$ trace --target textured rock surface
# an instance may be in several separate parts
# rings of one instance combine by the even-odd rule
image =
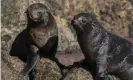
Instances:
[[[42,58],[38,64],[37,67],[37,80],[59,80],[60,79],[62,75],[61,76],[60,70],[56,63],[48,59]]]
[[[93,80],[91,74],[89,72],[82,68],[73,68],[72,70],[68,72],[64,79],[65,80]]]
[[[82,12],[93,12],[96,14],[97,18],[106,29],[111,32],[119,36],[128,38],[128,40],[133,41],[133,39],[129,37],[133,37],[133,1],[131,0],[81,0],[2,0],[2,15],[1,13],[2,21],[2,32],[1,36],[2,40],[2,53],[1,51],[2,58],[1,63],[2,61],[2,80],[18,80],[18,74],[22,68],[24,64],[18,58],[9,56],[9,52],[11,45],[13,41],[19,32],[20,33],[26,26],[26,20],[25,13],[24,13],[26,9],[30,4],[39,2],[43,3],[49,7],[49,8],[53,13],[59,25],[60,40],[59,41],[58,52],[57,56],[61,62],[65,64],[66,65],[71,65],[73,61],[74,62],[83,59],[83,56],[81,51],[77,43],[75,33],[73,29],[70,24],[70,20],[72,19],[74,15],[79,13]],[[38,65],[37,67],[38,69],[38,76],[39,74],[38,80],[58,80],[61,76],[60,71],[58,67],[53,61],[47,60],[42,59]],[[92,76],[86,70],[79,68],[74,68],[71,73],[69,72],[67,76],[66,75],[65,80],[84,80],[88,79],[93,80],[88,76]],[[58,54],[66,54],[64,55],[70,54],[68,55],[73,54],[74,52],[74,54],[73,58],[64,58],[64,56],[58,57],[61,56]],[[78,57],[76,54],[80,54],[82,56]],[[75,72],[77,73],[75,75],[74,71]],[[75,78],[75,76],[79,76]]]

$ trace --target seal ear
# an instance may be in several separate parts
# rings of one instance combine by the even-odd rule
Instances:
[[[90,17],[91,17],[93,21],[97,21],[96,17],[97,19],[97,15],[92,12],[90,13]]]

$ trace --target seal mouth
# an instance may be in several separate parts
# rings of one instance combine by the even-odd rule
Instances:
[[[83,31],[84,31],[83,27],[81,25],[79,20],[75,19],[74,18],[71,22],[71,24],[77,33],[78,34]]]
[[[78,27],[82,29],[82,27],[79,20],[74,20],[74,18],[71,22],[71,23],[73,26],[74,27]]]
[[[33,21],[38,22],[40,21],[41,16],[41,12],[37,12],[36,14],[35,12],[31,14],[30,17]]]

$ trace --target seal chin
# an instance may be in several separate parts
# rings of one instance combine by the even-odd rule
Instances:
[[[80,23],[80,21],[76,20],[73,19],[71,22],[72,26],[73,26],[77,33],[79,33],[84,30]]]
[[[31,20],[33,20],[35,22],[39,22],[40,21],[40,17],[36,14],[34,15],[29,16]]]

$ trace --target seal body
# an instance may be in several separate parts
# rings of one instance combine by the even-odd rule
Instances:
[[[89,64],[93,70],[94,74],[92,75],[96,77],[96,80],[100,80],[98,79],[104,80],[105,78],[108,74],[112,74],[117,76],[122,80],[133,80],[133,44],[130,42],[126,40],[111,33],[110,33],[104,29],[96,19],[93,14],[89,13],[81,13],[79,14],[74,16],[73,21],[72,19],[72,24],[75,30],[76,30],[77,38],[78,41],[82,51],[84,53],[85,59]]]
[[[37,63],[40,59],[42,57],[44,57],[53,58],[56,52],[57,47],[58,43],[58,31],[57,27],[56,22],[52,14],[45,5],[44,5],[40,3],[36,3],[29,6],[26,12],[28,21],[26,29],[21,32],[16,38],[13,43],[10,51],[10,55],[12,56],[16,56],[24,62],[26,63],[22,71],[21,70],[21,75],[24,76],[28,74],[30,78],[30,80],[35,80],[36,78],[36,74],[35,67]]]
[[[32,40],[31,39],[32,43],[32,44],[36,45],[39,49],[41,57],[51,57],[56,51],[58,43],[58,31],[55,19],[54,18],[50,13],[49,16],[49,21],[46,26],[41,26],[37,27],[33,28],[35,27],[28,29],[30,28],[27,29],[29,34],[30,34],[30,36]]]

